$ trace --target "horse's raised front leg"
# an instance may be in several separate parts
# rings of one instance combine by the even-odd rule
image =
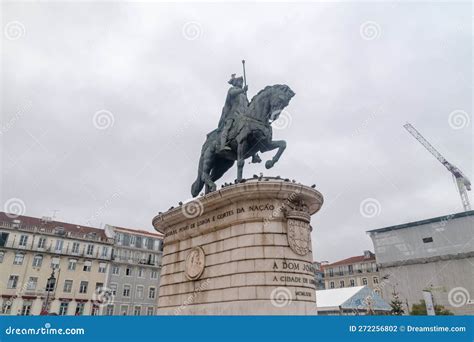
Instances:
[[[243,172],[243,168],[245,164],[245,160],[244,157],[246,149],[247,144],[245,140],[238,143],[237,152],[237,182],[239,182],[242,180]]]
[[[260,150],[263,152],[273,150],[278,148],[278,150],[271,160],[266,161],[265,166],[268,170],[269,169],[274,166],[274,165],[280,158],[282,154],[286,148],[286,141],[282,140],[277,140],[275,141],[271,141],[264,145],[264,147]]]

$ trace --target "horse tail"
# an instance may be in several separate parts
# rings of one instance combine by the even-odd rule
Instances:
[[[201,153],[201,156],[199,162],[198,171],[198,175],[196,181],[192,184],[191,189],[191,193],[193,197],[194,197],[198,196],[204,185],[204,182],[202,178],[202,174],[204,159],[204,153]]]

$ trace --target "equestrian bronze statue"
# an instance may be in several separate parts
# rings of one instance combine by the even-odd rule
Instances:
[[[264,164],[267,169],[271,168],[280,158],[286,147],[286,140],[272,140],[272,130],[271,123],[276,120],[295,94],[287,85],[275,85],[266,87],[255,95],[250,102],[248,101],[246,80],[242,77],[236,77],[234,73],[228,83],[231,85],[227,95],[219,123],[218,128],[209,133],[201,151],[197,178],[191,188],[192,197],[196,197],[205,185],[205,194],[216,190],[215,181],[221,178],[227,172],[237,160],[237,183],[242,180],[243,169],[246,158],[252,158],[253,164],[261,161],[258,152],[265,152],[277,149],[276,154]]]

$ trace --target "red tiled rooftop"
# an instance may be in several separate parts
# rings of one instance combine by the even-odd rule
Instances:
[[[103,239],[107,239],[105,232],[103,229],[79,225],[69,223],[50,220],[45,220],[41,218],[38,218],[20,215],[21,216],[13,216],[12,214],[8,214],[4,212],[0,212],[0,221],[9,223],[14,224],[16,220],[20,221],[20,227],[29,227],[44,228],[50,230],[60,227],[64,228],[64,231],[73,233],[76,235],[86,235],[89,233],[95,233],[99,238]]]
[[[365,257],[365,255],[355,256],[344,259],[330,264],[326,264],[325,263],[324,268],[336,266],[343,265],[358,263],[369,261],[375,261],[375,255],[372,254],[369,258]]]
[[[127,231],[127,232],[144,234],[152,236],[159,238],[163,238],[163,234],[157,232],[153,232],[139,229],[135,229],[125,228],[116,226],[112,226],[115,228],[122,231]]]

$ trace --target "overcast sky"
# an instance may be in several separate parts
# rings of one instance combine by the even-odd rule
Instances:
[[[20,208],[26,216],[54,216],[59,220],[98,227],[106,223],[131,228],[152,229],[151,220],[158,213],[190,197],[190,186],[195,178],[201,146],[207,133],[216,127],[225,98],[230,73],[241,73],[241,60],[245,57],[250,97],[267,85],[286,82],[296,93],[285,113],[282,129],[274,130],[274,139],[286,139],[289,147],[271,171],[260,165],[245,165],[245,177],[264,171],[264,175],[288,177],[308,185],[315,183],[326,199],[321,211],[312,217],[314,259],[334,261],[374,249],[366,230],[462,211],[459,195],[448,171],[401,127],[409,120],[441,153],[471,178],[473,174],[472,127],[472,4],[421,4],[397,2],[389,3],[346,3],[175,4],[106,2],[98,3],[74,2],[2,3],[2,50],[1,203],[4,209]],[[235,165],[219,184],[236,177]],[[267,152],[262,159],[270,159],[274,152]]]

